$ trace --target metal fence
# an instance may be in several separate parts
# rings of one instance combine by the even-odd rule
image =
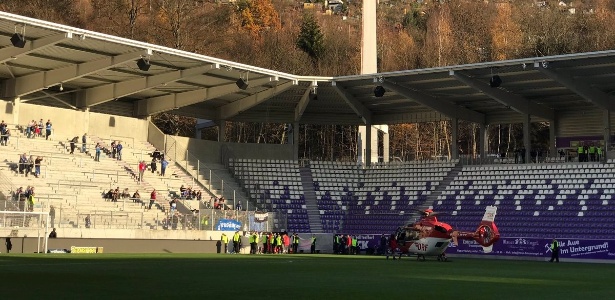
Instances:
[[[280,220],[280,213],[268,212],[266,220],[260,223],[255,216],[255,214],[260,212],[252,211],[226,210],[208,209],[200,210],[201,220],[205,219],[208,222],[201,224],[201,230],[217,230],[216,225],[222,220],[232,220],[241,223],[241,227],[240,230],[245,231],[280,231],[281,229],[286,227],[286,219]]]

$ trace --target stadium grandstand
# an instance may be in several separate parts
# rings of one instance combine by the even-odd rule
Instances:
[[[123,238],[219,240],[220,221],[231,220],[242,230],[361,235],[368,239],[392,232],[427,208],[446,213],[441,219],[462,230],[474,230],[486,205],[497,205],[500,231],[503,237],[614,240],[615,153],[611,149],[613,138],[611,111],[615,86],[615,50],[340,77],[298,76],[6,13],[0,11],[0,78],[2,82],[0,107],[4,136],[0,168],[1,210],[48,211],[60,238]],[[480,156],[464,157],[452,146],[451,157],[420,161],[391,161],[367,141],[362,162],[310,161],[298,157],[298,124],[336,124],[366,126],[437,121],[450,120],[456,141],[458,120],[472,121],[480,126]],[[227,143],[222,129],[217,142],[164,134],[150,120],[150,116],[161,112],[212,120],[222,127],[226,121],[288,123],[292,129],[288,143],[280,145]],[[486,145],[486,127],[501,123],[524,123],[524,152],[518,160],[492,157]],[[530,122],[549,122],[550,146],[546,159],[531,161]],[[22,236],[29,229],[8,226],[0,219],[0,235]],[[601,147],[592,159],[577,153],[584,143]],[[372,130],[367,130],[363,139],[372,141]],[[160,167],[163,160],[169,163],[164,175]],[[122,144],[121,161],[117,156],[117,144]],[[94,160],[100,150],[101,161]]]

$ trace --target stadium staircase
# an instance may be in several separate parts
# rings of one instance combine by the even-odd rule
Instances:
[[[443,193],[447,188],[455,179],[462,170],[462,166],[458,164],[450,170],[447,175],[440,183],[431,194],[427,196],[427,199],[423,205],[422,209],[426,209],[433,206],[434,202],[437,201],[439,196],[443,194]],[[415,218],[419,216],[421,212],[415,212],[412,217]]]
[[[320,218],[320,211],[317,202],[316,194],[314,188],[313,179],[311,171],[309,167],[301,167],[300,169],[301,181],[303,189],[308,217],[309,222],[312,233],[322,233],[323,230]]]

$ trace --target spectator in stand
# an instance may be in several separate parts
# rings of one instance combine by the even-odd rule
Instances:
[[[180,217],[178,212],[175,212],[172,217],[172,229],[175,230],[176,230],[179,222],[179,217]]]
[[[218,203],[219,207],[219,209],[224,210],[225,210],[225,199],[222,195],[219,199]]]
[[[38,126],[36,122],[34,122],[34,137],[39,137],[41,136],[42,128]]]
[[[169,202],[170,205],[170,209],[172,215],[175,211],[177,207],[177,203],[175,198],[174,198]]]
[[[14,199],[12,200],[17,201],[21,201],[21,198],[24,192],[23,189],[23,187],[19,187],[14,193]]]
[[[130,196],[129,189],[127,188],[125,188],[122,193],[121,196],[122,199],[129,198],[130,198]]]
[[[121,161],[122,159],[122,152],[123,146],[119,140],[116,146],[117,152],[117,160]]]
[[[100,161],[101,147],[99,143],[97,143],[95,147],[95,161],[99,162]]]
[[[169,163],[166,159],[163,158],[161,162],[160,163],[160,176],[164,176],[164,173],[167,169],[167,165],[168,167]]]
[[[45,127],[46,131],[46,140],[49,140],[50,135],[51,137],[52,131],[52,124],[50,120],[49,119],[46,123]]]
[[[52,232],[49,234],[49,238],[57,238],[57,235],[56,228],[53,228]]]
[[[161,153],[160,151],[156,149],[152,154],[152,156],[154,159],[158,159],[162,160]]]
[[[241,201],[238,201],[236,204],[236,205],[235,209],[239,211],[243,210],[242,209],[242,206]]]
[[[70,140],[70,154],[73,154],[76,147],[76,142],[77,144],[79,139],[76,135],[74,138]]]
[[[179,191],[180,189],[180,197],[183,197],[181,198],[185,197],[186,187],[185,189],[184,185],[181,185]]]
[[[85,226],[86,228],[90,228],[91,224],[91,216],[89,213],[85,218]]]
[[[111,158],[115,159],[116,157],[117,149],[117,145],[115,141],[112,141],[110,146],[111,146],[112,151]]]
[[[8,128],[6,123],[5,123],[3,119],[2,122],[0,124],[0,145],[2,145],[7,146],[5,137],[7,136]]]
[[[113,191],[113,195],[112,202],[117,202],[118,199],[120,195],[119,187],[115,187],[117,188]]]
[[[27,178],[29,174],[33,172],[32,171],[34,168],[34,156],[31,155],[27,162],[26,167],[26,171],[25,175]]]
[[[145,171],[147,167],[145,161],[141,161],[139,164],[138,168],[139,170],[139,174],[138,181],[141,182],[143,181],[143,176]]]
[[[150,200],[148,209],[150,209],[150,211],[152,206],[156,200],[156,190],[154,189],[151,194],[150,196]]]
[[[86,153],[87,137],[87,133],[84,133],[81,139],[82,141],[82,146],[81,151],[82,153]]]
[[[28,160],[25,153],[24,153],[20,156],[18,164],[18,172],[21,174],[23,174],[26,169],[27,162]]]
[[[28,198],[27,196],[28,202],[28,211],[33,211],[35,202],[35,196],[34,187],[31,187],[29,192],[28,193]]]
[[[4,146],[8,146],[8,142],[11,135],[10,129],[8,128],[6,128],[6,131],[4,135],[3,136],[3,142]]]
[[[111,201],[112,201],[113,197],[113,189],[110,189],[109,191],[105,193],[103,191],[103,199],[105,199]]]
[[[36,122],[33,120],[26,125],[26,137],[29,138],[33,138],[34,136],[34,129],[36,125]]]
[[[152,158],[151,165],[150,164],[152,174],[154,174],[157,170],[157,166],[156,159],[154,158]]]
[[[37,177],[37,179],[40,175],[40,169],[41,163],[43,159],[41,156],[39,156],[35,159],[34,163],[35,171],[35,177]]]
[[[141,202],[140,197],[139,191],[137,190],[136,190],[132,197],[133,202],[138,203],[136,202]]]
[[[38,122],[38,137],[43,137],[43,129],[45,128],[43,123],[43,119],[40,119]]]
[[[49,215],[51,223],[51,227],[55,227],[55,209],[53,205],[51,205],[50,208]]]

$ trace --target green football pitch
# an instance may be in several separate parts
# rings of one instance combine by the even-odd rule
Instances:
[[[199,299],[413,299],[417,298],[454,299],[613,299],[615,295],[615,266],[607,264],[565,263],[549,263],[541,261],[515,261],[468,259],[455,258],[448,262],[427,261],[421,262],[405,257],[400,261],[387,260],[382,256],[287,255],[143,254],[139,255],[117,254],[54,254],[40,255],[0,254],[0,293],[10,299]]]

